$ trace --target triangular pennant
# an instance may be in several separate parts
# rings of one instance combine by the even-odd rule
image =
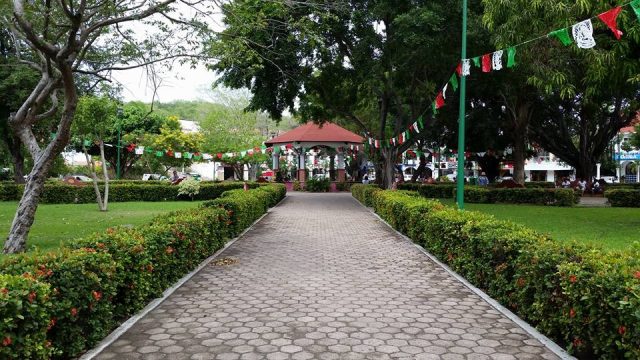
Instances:
[[[188,159],[192,159],[193,155],[192,153],[188,152],[184,152],[183,154],[184,158]]]
[[[482,72],[486,72],[485,73],[491,72],[491,56],[488,54],[486,54],[482,56]]]
[[[453,74],[450,79],[449,82],[450,83],[452,87],[454,92],[456,92],[458,88],[459,85],[457,76],[455,75],[457,74]]]
[[[441,91],[437,96],[436,99],[435,104],[437,109],[441,108],[445,104],[445,100]]]
[[[136,155],[140,155],[144,154],[144,150],[145,148],[144,146],[140,146],[135,149],[135,153]]]
[[[497,71],[502,70],[503,66],[502,62],[503,50],[495,51],[492,55],[492,66],[493,70]]]
[[[182,158],[182,153],[180,152],[175,152],[174,154],[174,158],[178,159]]]
[[[166,152],[167,156],[172,157],[173,157],[174,154],[172,150],[167,150]]]
[[[507,49],[508,56],[507,67],[510,68],[516,66],[516,58],[515,60],[516,54],[516,47],[511,47]]]
[[[590,19],[589,19],[573,25],[572,30],[573,36],[577,46],[583,49],[589,49],[595,47],[596,43],[593,34],[593,25]]]
[[[472,59],[475,66],[477,67],[481,67],[481,62],[479,61],[481,61],[480,57],[475,57]]]
[[[554,37],[558,39],[562,44],[566,46],[571,45],[572,41],[567,28],[563,28],[563,29],[556,30],[548,34],[548,37]]]
[[[607,25],[609,29],[613,32],[614,36],[619,40],[624,33],[618,29],[617,22],[617,18],[622,9],[621,7],[616,7],[604,13],[598,15],[598,18]]]
[[[630,4],[636,15],[639,21],[640,21],[640,0],[635,0],[630,3]]]
[[[89,140],[84,140],[83,142],[83,146],[86,147],[90,147],[91,145],[91,141]]]
[[[158,157],[162,157],[164,154],[164,152],[162,151],[156,151],[156,156]]]

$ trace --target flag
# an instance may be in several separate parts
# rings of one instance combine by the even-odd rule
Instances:
[[[435,101],[433,102],[432,103],[432,112],[434,116],[437,115],[438,111],[437,113],[438,106],[437,108],[436,103]]]
[[[619,40],[624,33],[618,29],[617,22],[617,18],[622,9],[621,7],[616,7],[604,13],[598,15],[598,18],[607,25],[609,29],[613,32],[614,36]]]
[[[140,146],[135,149],[135,153],[136,155],[140,155],[144,154],[144,150],[145,148],[144,146]]]
[[[462,66],[462,62],[460,62],[457,66],[456,68],[456,72],[459,76],[463,76]]]
[[[516,57],[516,49],[515,47],[511,47],[507,49],[508,55],[507,67],[510,68],[514,67],[516,64],[515,55]]]
[[[206,153],[202,155],[203,159],[206,160],[210,160],[214,157],[210,154]]]
[[[443,96],[443,99],[446,99],[446,92],[448,88],[448,82],[443,88],[442,92]]]
[[[379,148],[379,140],[375,140],[374,143],[375,148]]]
[[[567,28],[563,28],[563,29],[556,30],[552,32],[547,35],[549,37],[554,37],[558,39],[563,45],[567,46],[571,44],[572,42],[571,37],[570,39],[569,33]]]
[[[639,21],[640,21],[640,0],[635,0],[630,3],[630,4],[636,15]]]
[[[180,152],[175,152],[174,155],[175,158],[178,159],[182,158],[182,153]]]
[[[417,132],[415,133],[420,133],[419,126],[418,128],[418,123],[416,122],[415,121],[413,125],[412,125],[414,129]]]
[[[423,117],[421,116],[420,116],[417,121],[420,129],[422,130],[424,127]]]
[[[469,76],[470,74],[471,64],[471,60],[469,59],[463,59],[462,62],[462,67],[461,72],[462,72],[461,76]]]
[[[158,157],[162,157],[164,154],[164,152],[162,151],[156,151],[156,156]]]
[[[193,154],[189,152],[184,152],[183,155],[185,158],[190,159],[193,157]]]
[[[497,71],[502,70],[503,66],[502,62],[503,50],[495,51],[492,55],[492,66],[493,70]]]
[[[457,91],[459,85],[458,83],[458,79],[456,75],[457,74],[452,74],[451,78],[449,80],[449,85],[450,83],[452,87],[454,92]]]
[[[167,156],[172,157],[173,157],[174,154],[172,150],[169,150],[165,153],[167,153]]]
[[[577,46],[583,49],[587,49],[595,47],[596,43],[593,34],[593,27],[592,23],[590,19],[589,19],[573,25],[572,30],[573,36]]]
[[[217,153],[217,157],[218,159],[222,159],[223,155],[222,153]]]
[[[438,109],[445,105],[445,100],[442,92],[441,92],[437,95],[435,103],[436,109]]]
[[[472,59],[476,67],[481,67],[481,58],[479,57],[475,57]]]
[[[246,153],[246,151],[241,151],[240,153],[241,157],[245,157]]]
[[[482,56],[482,72],[489,73],[487,72],[491,72],[491,58],[489,54],[486,54]]]

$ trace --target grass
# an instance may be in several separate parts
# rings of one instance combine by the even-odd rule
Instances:
[[[61,205],[45,204],[39,206],[36,215],[34,224],[31,230],[27,244],[30,249],[36,246],[43,250],[51,250],[59,247],[62,242],[78,238],[118,225],[137,226],[148,222],[156,215],[171,211],[196,207],[201,202],[129,202],[125,203],[110,203],[108,212],[100,212],[97,208],[97,204],[65,204]],[[0,232],[2,239],[6,239],[17,207],[17,202],[0,202]]]
[[[464,209],[490,214],[500,219],[508,220],[525,225],[539,232],[547,234],[559,241],[569,242],[573,241],[600,246],[608,250],[622,250],[630,247],[633,242],[639,240],[640,226],[640,208],[589,208],[575,207],[571,208],[527,205],[491,204],[472,204],[466,203]],[[449,200],[440,200],[449,205],[455,206],[454,202]]]

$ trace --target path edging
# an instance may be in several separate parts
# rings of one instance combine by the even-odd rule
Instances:
[[[474,293],[479,296],[497,311],[508,318],[515,323],[531,336],[542,343],[548,349],[563,360],[575,360],[576,358],[570,355],[562,348],[553,341],[537,330],[508,309],[492,298],[482,290],[476,287],[445,264],[443,263],[421,246],[417,244],[411,239],[395,229],[370,208],[367,207],[355,198],[352,198],[359,204],[377,218],[399,236],[405,240],[410,242],[432,261]]]
[[[137,313],[132,316],[115,329],[92,349],[84,353],[78,360],[90,360],[101,353],[102,351],[113,343],[122,335],[126,332],[145,316],[156,308],[179,288],[204,268],[212,261],[220,255],[232,245],[241,238],[259,222],[270,213],[273,209],[277,207],[288,198],[285,196],[282,200],[272,207],[237,236],[226,243],[223,248],[217,251],[212,255],[201,262],[199,266],[184,276],[163,292],[162,296],[153,300]]]

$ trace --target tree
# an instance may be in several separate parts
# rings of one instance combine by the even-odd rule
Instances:
[[[203,139],[202,135],[198,133],[184,133],[176,116],[167,119],[160,129],[159,134],[148,134],[142,139],[141,144],[154,150],[154,152],[146,152],[143,156],[144,160],[152,172],[156,172],[157,169],[162,168],[161,172],[166,173],[172,168],[189,167],[195,158],[186,154],[194,154],[201,150]]]
[[[460,19],[458,1],[389,1],[348,1],[317,4],[285,2],[280,3],[266,2],[234,1],[223,6],[226,28],[211,45],[211,53],[220,60],[210,67],[221,74],[221,82],[232,88],[249,88],[253,96],[247,110],[266,110],[276,120],[285,109],[301,113],[303,117],[321,122],[328,119],[359,130],[379,139],[387,139],[399,134],[428,110],[440,86],[445,84],[458,62],[459,27]],[[388,188],[394,179],[395,163],[398,155],[413,145],[415,138],[401,145],[390,145],[381,149],[378,164],[383,173],[380,177]],[[476,26],[470,36],[472,41],[479,30]],[[479,9],[474,5],[472,15]]]
[[[111,72],[156,63],[161,61],[195,54],[198,44],[194,39],[205,38],[208,30],[200,19],[206,15],[207,11],[178,12],[175,5],[179,3],[189,6],[214,4],[200,1],[192,2],[173,0],[154,1],[128,0],[113,2],[103,0],[53,1],[35,1],[16,0],[0,3],[0,13],[4,27],[10,29],[17,49],[16,54],[17,60],[35,70],[39,75],[39,80],[25,100],[9,119],[10,126],[33,158],[34,163],[4,246],[4,253],[23,252],[49,168],[70,139],[70,130],[77,106],[79,94],[79,85],[88,85],[88,90],[97,83],[108,80]],[[50,141],[40,144],[32,126],[56,116],[55,134]],[[146,23],[153,27],[156,35],[150,32],[142,39],[135,36],[131,23],[141,24]]]
[[[597,46],[592,49],[580,49],[574,46],[565,47],[555,40],[542,40],[518,49],[524,56],[519,62],[517,71],[525,76],[526,83],[538,89],[534,92],[523,91],[530,100],[519,101],[525,107],[538,112],[529,118],[527,127],[532,140],[550,151],[575,168],[579,177],[591,179],[595,161],[602,155],[613,136],[633,118],[639,98],[638,75],[640,71],[639,53],[640,28],[634,14],[627,11],[620,15],[617,23],[624,24],[625,34],[619,42],[605,26],[595,32]],[[544,34],[556,29],[569,26],[577,22],[610,9],[610,4],[593,0],[569,1],[544,0],[533,3],[523,0],[506,2],[498,0],[484,0],[485,9],[484,20],[494,37],[495,42],[501,47],[514,44],[532,37],[532,34]],[[525,88],[524,84],[515,88],[518,92]],[[534,106],[527,105],[533,100]]]
[[[107,97],[88,96],[80,98],[75,116],[74,129],[74,135],[78,137],[82,144],[82,148],[91,171],[96,198],[100,211],[107,211],[108,207],[109,187],[109,177],[106,164],[105,151],[105,138],[109,130],[117,120],[116,113],[118,105],[116,101]],[[101,194],[98,184],[95,162],[88,152],[89,145],[97,142],[99,150],[103,173],[104,187],[104,194]]]

